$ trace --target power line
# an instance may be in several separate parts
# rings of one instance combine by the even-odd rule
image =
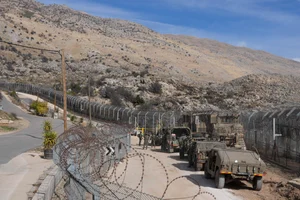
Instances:
[[[33,49],[43,51],[51,52],[60,53],[60,50],[53,50],[40,48],[28,46],[14,43],[2,40],[0,40],[0,42],[5,43],[11,45],[17,46],[25,48]]]

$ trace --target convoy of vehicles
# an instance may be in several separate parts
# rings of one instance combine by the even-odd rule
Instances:
[[[262,178],[265,173],[266,166],[257,153],[247,150],[244,141],[243,127],[239,122],[239,115],[235,113],[210,111],[211,112],[203,112],[194,114],[189,116],[185,116],[184,122],[189,122],[180,127],[166,128],[160,129],[156,135],[156,139],[161,146],[162,151],[171,153],[174,152],[179,151],[180,159],[184,159],[186,154],[188,158],[189,167],[193,167],[197,171],[204,170],[205,176],[207,178],[215,178],[215,183],[217,188],[222,188],[228,183],[235,179],[243,179],[253,182],[253,190],[261,190],[262,186]]]

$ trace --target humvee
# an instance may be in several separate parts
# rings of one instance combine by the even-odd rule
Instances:
[[[224,187],[225,184],[237,179],[248,180],[246,181],[252,182],[253,189],[259,191],[262,189],[262,179],[265,174],[266,170],[266,166],[264,162],[259,155],[254,152],[246,150],[236,149],[232,148],[228,149],[213,148],[209,153],[205,164],[204,173],[206,178],[215,178],[215,186],[220,189]]]
[[[205,164],[208,154],[209,153],[211,149],[216,148],[225,149],[226,147],[226,143],[222,142],[212,141],[194,141],[190,146],[188,154],[189,167],[194,167],[195,171],[199,171],[202,170]]]

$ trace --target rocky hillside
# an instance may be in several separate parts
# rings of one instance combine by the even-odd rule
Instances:
[[[215,41],[184,36],[164,35],[155,32],[141,25],[124,20],[99,18],[59,5],[51,5],[47,6],[32,0],[1,0],[0,9],[0,40],[47,49],[65,49],[68,74],[68,84],[69,92],[73,94],[87,95],[87,75],[91,75],[94,100],[102,102],[144,109],[152,108],[161,109],[177,109],[184,110],[199,109],[209,106],[215,106],[227,108],[235,108],[281,104],[287,101],[297,101],[297,97],[290,97],[289,93],[284,94],[290,85],[282,87],[282,92],[278,94],[282,99],[264,97],[268,94],[272,97],[272,92],[277,86],[271,85],[272,89],[268,88],[264,81],[266,77],[278,77],[275,73],[285,75],[281,77],[279,81],[289,80],[289,74],[299,75],[300,69],[300,63],[279,57],[260,51],[256,51],[246,48],[236,47]],[[61,59],[59,54],[13,46],[0,42],[0,79],[45,84],[52,86],[61,79],[60,73]],[[251,89],[243,94],[242,82],[246,84],[249,78],[253,79]],[[256,91],[256,87],[261,88],[260,102],[253,100],[251,92]],[[265,75],[250,76],[242,77],[251,74],[263,74]],[[241,79],[230,81],[237,78]]]

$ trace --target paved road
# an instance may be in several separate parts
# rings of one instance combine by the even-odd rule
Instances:
[[[63,133],[63,121],[58,119],[54,119],[42,117],[34,116],[26,113],[10,102],[4,97],[1,103],[4,111],[9,113],[14,112],[18,116],[22,117],[30,122],[29,127],[18,132],[6,135],[0,136],[0,165],[9,162],[13,158],[18,155],[30,149],[40,146],[42,143],[42,125],[45,119],[49,119],[52,123],[55,131],[59,133]]]

